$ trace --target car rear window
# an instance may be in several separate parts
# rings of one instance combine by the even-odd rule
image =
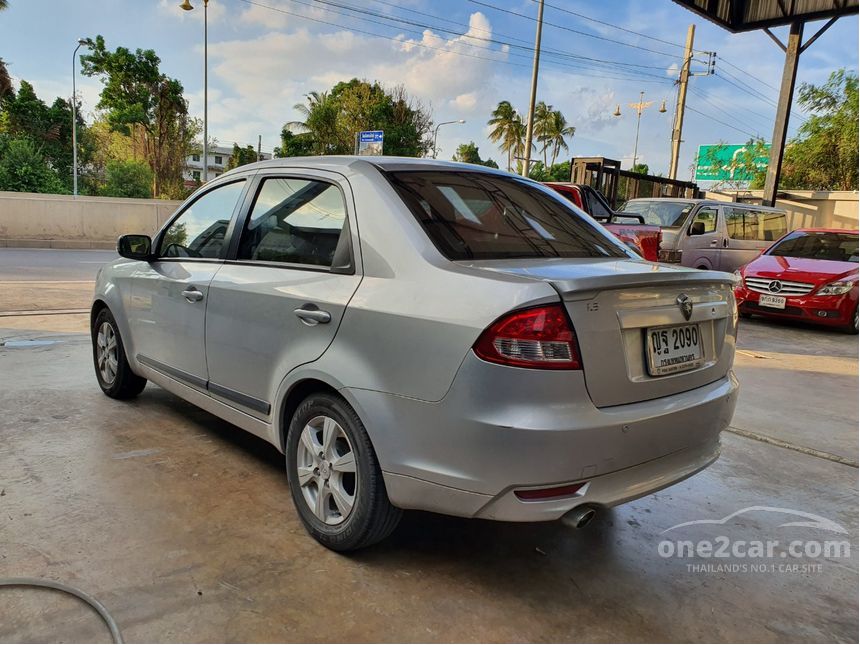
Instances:
[[[849,262],[858,262],[858,235],[849,233],[797,231],[788,236],[777,244],[769,251],[769,255],[776,256]]]
[[[393,186],[440,251],[451,260],[551,257],[628,257],[626,250],[582,218],[588,217],[563,200],[548,194],[524,181],[488,173],[461,171],[397,171],[386,173]]]

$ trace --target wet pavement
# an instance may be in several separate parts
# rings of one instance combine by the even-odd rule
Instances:
[[[760,439],[724,433],[722,458],[708,470],[680,484],[601,515],[582,531],[560,524],[503,524],[409,512],[389,540],[358,554],[343,556],[326,551],[306,535],[292,506],[280,454],[271,446],[151,385],[133,402],[116,402],[101,395],[94,378],[84,316],[32,316],[0,319],[0,576],[40,576],[72,584],[98,597],[115,617],[128,641],[412,641],[583,641],[856,642],[858,638],[858,483],[857,456],[857,338],[811,328],[742,320],[737,371],[743,387],[733,427]],[[108,642],[109,635],[97,616],[80,602],[49,591],[0,588],[0,642],[77,641]],[[775,540],[772,557],[758,557],[751,546]],[[675,527],[696,520],[721,520],[725,522]]]

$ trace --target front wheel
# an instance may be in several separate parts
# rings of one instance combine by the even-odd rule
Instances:
[[[109,397],[119,399],[127,399],[138,395],[144,388],[147,381],[133,372],[127,360],[123,343],[117,324],[109,309],[104,308],[97,315],[91,331],[92,335],[93,357],[95,371],[100,388]]]
[[[850,334],[858,334],[858,309],[856,306],[851,320],[843,329],[844,332]]]
[[[381,471],[368,435],[358,415],[344,400],[332,395],[320,393],[309,396],[298,408],[292,418],[287,436],[286,457],[287,475],[294,504],[306,529],[321,544],[334,551],[351,551],[379,542],[390,534],[398,524],[402,513],[389,502]]]

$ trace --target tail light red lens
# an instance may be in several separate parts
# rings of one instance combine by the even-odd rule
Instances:
[[[530,308],[512,312],[499,319],[483,332],[473,347],[474,352],[483,360],[504,365],[542,369],[562,369],[571,370],[582,369],[573,328],[564,309],[560,304]]]

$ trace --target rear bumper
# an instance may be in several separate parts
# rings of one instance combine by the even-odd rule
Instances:
[[[389,497],[396,506],[461,516],[513,521],[555,520],[580,504],[611,506],[648,494],[690,476],[718,458],[720,433],[731,421],[739,387],[733,373],[713,383],[683,393],[633,404],[595,408],[587,395],[581,373],[531,371],[526,379],[520,370],[492,365],[468,356],[449,394],[441,401],[432,403],[353,388],[345,392],[364,420],[382,466]],[[522,501],[514,494],[517,489],[561,486],[581,482],[589,483],[572,496],[538,501]]]
[[[857,296],[850,293],[839,296],[787,296],[785,309],[759,306],[759,293],[743,287],[736,287],[735,292],[739,312],[777,318],[803,320],[823,325],[840,326],[846,325],[853,321],[853,314],[857,304]]]

